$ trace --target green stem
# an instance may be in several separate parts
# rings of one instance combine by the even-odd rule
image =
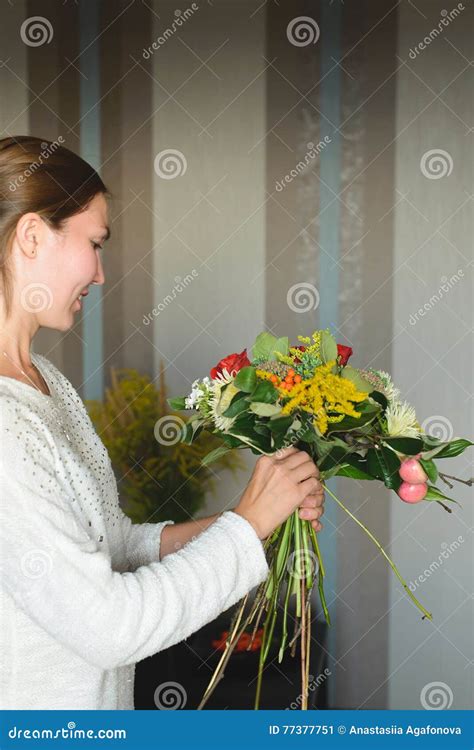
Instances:
[[[355,516],[349,510],[334,494],[326,485],[323,485],[328,493],[345,512],[360,526],[374,543],[386,559],[408,595],[425,617],[431,620],[433,615],[429,612],[428,612],[410,590],[406,582],[398,570],[395,564],[387,554],[379,542],[361,521]]]
[[[297,568],[295,572],[295,562],[293,562],[293,571],[289,574],[293,577],[296,577],[297,582],[300,574],[299,570],[301,563],[301,531],[300,533],[301,521],[297,511],[294,512],[294,542],[295,540],[294,558]],[[301,592],[300,585],[296,585],[296,616],[301,618]]]

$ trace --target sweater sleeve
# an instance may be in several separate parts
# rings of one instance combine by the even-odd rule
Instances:
[[[250,523],[232,511],[227,511],[197,537],[180,550],[158,561],[139,566],[135,572],[112,571],[110,558],[89,535],[77,519],[70,505],[72,499],[57,480],[54,468],[53,439],[46,427],[27,422],[26,429],[40,431],[36,443],[25,444],[19,437],[25,426],[17,416],[18,424],[14,431],[1,429],[2,446],[0,453],[0,584],[21,610],[60,643],[90,663],[105,669],[132,664],[184,639],[236,602],[268,575],[268,568],[262,543]],[[37,445],[31,455],[27,445]],[[41,437],[44,450],[37,450]]]
[[[161,536],[162,532],[166,525],[172,525],[175,523],[171,520],[153,523],[132,523],[131,519],[120,509],[120,520],[125,541],[125,552],[128,563],[128,570],[134,572],[138,567],[160,560]]]

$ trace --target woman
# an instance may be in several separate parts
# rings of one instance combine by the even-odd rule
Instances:
[[[109,235],[106,186],[92,167],[66,148],[29,136],[0,140],[0,560],[1,578],[0,601],[0,709],[133,709],[134,663],[182,640],[224,611],[265,578],[268,571],[262,541],[296,509],[319,530],[324,498],[317,468],[307,453],[289,447],[274,457],[261,457],[235,509],[197,521],[132,524],[119,505],[117,487],[108,454],[73,386],[48,359],[29,350],[39,327],[69,331],[90,285],[105,283],[100,251]]]

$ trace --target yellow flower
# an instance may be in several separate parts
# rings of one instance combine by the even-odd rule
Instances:
[[[273,374],[274,373],[259,369],[256,369],[256,376],[262,379],[269,380],[273,377]]]
[[[282,409],[282,415],[292,413],[297,410],[302,410],[306,411],[314,416],[313,423],[322,435],[327,432],[330,423],[339,422],[346,416],[360,417],[360,413],[356,411],[354,404],[359,403],[367,399],[367,393],[359,392],[352,382],[331,372],[335,364],[335,359],[316,369],[312,378],[304,380],[297,384],[290,390],[280,389],[281,394],[289,399]]]

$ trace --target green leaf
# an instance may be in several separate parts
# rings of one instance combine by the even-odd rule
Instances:
[[[285,434],[292,424],[294,420],[292,415],[279,416],[271,418],[268,422],[268,426],[272,433],[279,434]]]
[[[233,382],[235,387],[244,392],[249,393],[254,389],[257,381],[257,377],[256,375],[255,368],[251,366],[248,366],[241,369],[237,374]]]
[[[444,495],[439,489],[431,485],[428,485],[428,490],[425,496],[424,500],[437,500],[444,499],[455,503],[459,505],[457,501]]]
[[[322,361],[326,363],[332,360],[336,360],[337,356],[337,344],[333,336],[327,331],[323,330],[321,334],[320,351]]]
[[[239,394],[239,390],[232,382],[227,384],[222,388],[220,397],[217,409],[218,409],[218,413],[223,414],[227,409],[230,405],[236,395]]]
[[[275,351],[277,351],[284,355],[287,355],[289,350],[289,342],[287,337],[277,338],[268,332],[262,332],[257,337],[252,349],[252,359],[276,360]]]
[[[387,407],[388,405],[388,400],[386,396],[382,393],[378,391],[374,390],[370,392],[370,398],[380,404],[384,412]]]
[[[287,356],[289,352],[289,341],[288,337],[279,337],[276,341],[273,352],[278,352],[284,356]]]
[[[357,410],[362,416],[358,418],[349,416],[345,417],[341,422],[329,423],[327,435],[334,432],[347,432],[361,427],[372,421],[380,411],[380,406],[367,401],[359,405],[359,409]]]
[[[239,432],[242,430],[251,432],[254,428],[256,419],[255,415],[249,412],[245,412],[237,416],[231,431],[237,434]]]
[[[241,391],[235,395],[230,404],[230,406],[221,414],[225,417],[229,417],[231,418],[245,411],[249,408],[249,404],[245,392]]]
[[[220,459],[220,458],[233,449],[224,445],[220,446],[209,453],[203,458],[201,462],[202,466],[207,466],[216,461]]]
[[[280,413],[282,408],[280,405],[275,404],[271,403],[259,402],[254,402],[256,403],[251,403],[249,409],[254,413],[260,416],[270,417]]]
[[[441,441],[436,437],[425,434],[420,436],[423,441],[425,451],[430,451],[438,448],[448,443]]]
[[[350,449],[348,445],[341,439],[335,436],[328,439],[323,438],[315,434],[313,429],[313,437],[311,441],[316,445],[318,460],[320,460],[329,453],[336,447],[344,450],[346,454]]]
[[[428,477],[431,482],[436,482],[438,478],[438,471],[436,465],[432,459],[428,459],[420,458],[419,461]]]
[[[356,466],[352,466],[348,464],[343,464],[337,472],[337,476],[349,477],[350,478],[365,480],[374,480],[374,477]]]
[[[253,426],[250,428],[241,428],[235,429],[235,424],[231,431],[232,431],[233,435],[237,437],[242,436],[246,440],[250,442],[255,446],[266,452],[270,452],[271,448],[270,435],[266,436],[260,434],[256,432]]]
[[[170,407],[173,409],[177,411],[184,410],[186,409],[185,402],[185,397],[178,397],[174,398],[168,398],[167,401]]]
[[[267,381],[260,381],[251,394],[251,401],[254,402],[275,403],[279,395],[278,391],[274,387],[271,382]]]
[[[398,472],[401,464],[400,460],[394,452],[388,448],[370,448],[367,452],[367,467],[370,474],[376,478],[384,482],[385,486],[391,489],[398,489],[402,481]]]
[[[341,372],[341,376],[347,379],[352,382],[358,391],[362,392],[371,393],[374,387],[369,381],[362,377],[357,369],[353,367],[349,366],[345,366]]]
[[[257,434],[263,435],[267,437],[271,434],[269,429],[268,426],[268,422],[260,422],[256,421],[253,429],[254,429]]]
[[[199,419],[189,420],[183,428],[183,435],[180,441],[188,445],[193,443],[203,429],[203,421]]]
[[[341,465],[346,462],[346,460],[348,453],[348,449],[346,446],[343,448],[339,446],[335,446],[322,458],[318,460],[318,466],[321,471],[326,471],[334,466]]]
[[[383,442],[391,447],[398,452],[407,455],[415,455],[421,452],[423,448],[423,442],[421,439],[406,437],[384,437]]]
[[[454,457],[461,454],[464,450],[470,446],[474,445],[472,442],[466,439],[456,439],[451,441],[443,446],[440,451],[435,454],[437,459],[440,458],[445,458]]]

